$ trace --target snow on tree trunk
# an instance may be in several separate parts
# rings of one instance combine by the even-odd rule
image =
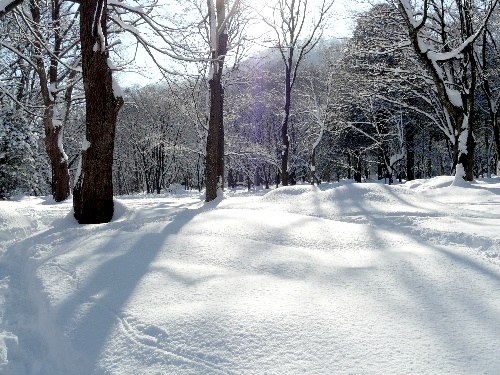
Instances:
[[[56,202],[64,201],[70,194],[70,182],[68,166],[68,158],[64,151],[62,143],[63,129],[62,125],[57,120],[55,125],[53,114],[54,108],[50,105],[44,112],[44,116],[43,120],[45,129],[45,147],[51,163],[52,178],[51,183],[51,188],[53,197]]]
[[[108,65],[107,36],[107,0],[82,0],[80,11],[80,27],[82,51],[82,69],[86,102],[86,146],[81,155],[81,172],[75,185],[73,205],[75,218],[82,224],[108,222],[112,219],[114,210],[113,199],[112,169],[116,121],[123,99],[114,95],[112,73]]]
[[[440,30],[435,39],[430,38],[433,28],[429,23],[434,19],[430,11],[451,11],[439,8],[438,2],[424,2],[422,11],[414,11],[411,4],[408,0],[399,0],[399,8],[407,24],[410,40],[415,51],[421,58],[434,84],[440,102],[446,114],[451,117],[453,130],[449,137],[455,148],[454,161],[456,165],[455,181],[462,179],[472,181],[474,177],[473,173],[475,145],[473,133],[475,90],[477,78],[477,57],[474,53],[473,44],[482,32],[491,14],[493,6],[482,19],[482,25],[475,30],[473,20],[477,15],[473,13],[475,9],[472,3],[456,1],[453,8],[460,14],[461,23],[451,25],[447,19],[438,17]],[[448,42],[452,31],[461,36],[460,43],[452,49]],[[439,44],[436,46],[431,45],[431,39]]]
[[[459,151],[454,182],[453,185],[459,185],[463,180],[468,181],[472,181],[474,178],[473,172],[474,162],[474,158],[475,142],[474,138],[470,129],[469,116],[464,116],[463,123],[458,141],[458,151]]]
[[[33,31],[37,37],[34,42],[35,52],[34,59],[37,69],[36,69],[40,84],[40,90],[44,105],[43,121],[45,133],[45,148],[51,164],[51,192],[55,201],[58,202],[63,201],[69,197],[70,193],[70,180],[68,166],[68,159],[64,151],[62,138],[63,134],[63,121],[57,116],[56,89],[58,77],[58,60],[56,56],[60,53],[62,38],[59,33],[60,13],[60,3],[54,3],[52,7],[52,22],[54,23],[53,50],[50,62],[50,66],[47,73],[45,62],[42,56],[45,51],[46,46],[43,45],[43,37],[41,28],[42,20],[41,10],[39,4],[34,1],[30,1],[30,8],[31,15],[34,22]]]

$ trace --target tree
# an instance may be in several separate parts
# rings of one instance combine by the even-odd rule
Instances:
[[[326,0],[320,0],[319,6],[311,5],[318,10],[310,12],[311,1],[305,0],[278,0],[272,9],[273,16],[271,20],[264,17],[265,23],[271,28],[274,38],[274,46],[280,53],[284,68],[284,101],[281,131],[282,148],[281,153],[281,179],[284,186],[289,185],[289,165],[290,141],[289,126],[292,101],[292,92],[300,65],[306,55],[310,53],[320,40],[324,29],[324,22],[334,1]]]
[[[33,127],[33,122],[23,117],[21,111],[2,106],[0,109],[0,198],[6,198],[15,192],[32,193],[36,184],[36,173],[34,159],[34,150],[36,149],[37,135]]]
[[[63,138],[64,124],[68,121],[73,87],[77,81],[79,57],[76,50],[78,37],[73,31],[77,18],[73,3],[68,5],[59,0],[52,0],[50,8],[50,15],[47,15],[49,8],[41,2],[36,0],[30,0],[29,5],[30,14],[26,14],[22,9],[17,12],[22,22],[18,25],[27,39],[27,43],[32,45],[31,57],[34,63],[39,81],[39,88],[44,105],[43,120],[45,135],[44,140],[47,154],[51,163],[51,192],[55,201],[64,201],[70,194],[70,179],[68,167],[68,158],[63,147]],[[58,99],[60,92],[64,93],[62,101]]]
[[[228,49],[228,34],[229,24],[239,5],[239,0],[235,1],[228,15],[226,17],[226,5],[224,0],[216,0],[214,5],[213,0],[207,0],[209,26],[210,34],[211,62],[211,66],[208,79],[210,95],[210,112],[207,141],[206,158],[206,202],[211,201],[217,197],[217,189],[224,186],[224,124],[223,120],[224,106],[224,89],[222,83],[222,77],[224,62]]]
[[[475,94],[477,79],[477,61],[474,52],[474,44],[483,32],[485,27],[498,0],[494,0],[483,16],[474,2],[470,0],[455,0],[449,4],[442,2],[431,0],[424,1],[422,9],[416,11],[408,0],[398,0],[400,11],[407,24],[409,38],[412,46],[424,65],[435,87],[437,96],[447,116],[450,120],[450,134],[453,146],[453,159],[456,166],[455,183],[459,183],[463,179],[470,181],[474,179],[474,155],[475,145],[474,136]]]
[[[199,156],[204,156],[204,152],[200,152],[199,139],[191,118],[185,112],[185,105],[188,101],[189,87],[184,86],[173,87],[163,84],[125,90],[125,103],[118,117],[114,167],[115,191],[119,194],[127,194],[140,192],[157,193],[169,188],[171,184],[183,184],[188,188],[193,184],[199,187],[201,175],[196,169],[200,160]]]
[[[82,56],[82,67],[83,81],[86,100],[86,137],[82,147],[81,169],[75,184],[73,204],[75,217],[80,224],[101,223],[108,222],[112,219],[114,210],[113,196],[112,170],[116,123],[119,110],[123,103],[122,95],[117,84],[113,81],[112,72],[108,62],[109,56],[109,48],[107,28],[107,0],[82,0],[80,11],[80,32]]]
[[[498,46],[499,40],[499,36],[497,31],[500,24],[500,20],[497,14],[492,23],[486,25],[485,31],[482,36],[480,49],[476,49],[478,64],[479,77],[482,89],[482,93],[486,103],[489,121],[497,154],[497,161],[496,174],[500,176],[500,124],[499,120],[500,104],[500,52]],[[488,149],[488,136],[486,132],[487,141],[486,146]],[[488,165],[489,167],[489,160],[487,160]]]

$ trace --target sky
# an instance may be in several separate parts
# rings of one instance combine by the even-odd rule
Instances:
[[[355,13],[367,8],[367,3],[362,1],[342,0],[336,0],[332,9],[331,16],[325,27],[325,36],[335,38],[345,38],[350,36],[354,22]],[[136,62],[137,68],[133,69],[125,69],[140,71],[141,74],[129,71],[117,73],[118,81],[122,87],[126,87],[136,85],[143,85],[157,82],[161,77],[157,67],[153,63],[148,55],[140,48],[137,55]],[[262,36],[266,26],[262,22],[257,22],[246,30],[248,34],[251,38],[258,38]],[[266,14],[266,1],[260,0],[252,3],[257,11]],[[260,43],[253,43],[252,50],[258,51],[264,48]],[[123,40],[125,44],[131,44],[134,39],[125,37]],[[168,64],[168,58],[164,58],[160,57],[160,59]],[[135,53],[135,47],[130,49],[130,54]],[[312,0],[313,3],[319,0]]]

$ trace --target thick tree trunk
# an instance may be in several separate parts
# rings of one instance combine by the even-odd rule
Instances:
[[[405,19],[408,27],[410,40],[415,51],[420,57],[432,79],[440,102],[447,113],[453,119],[454,135],[455,139],[449,141],[455,141],[453,158],[456,172],[455,180],[463,179],[467,181],[472,181],[474,177],[474,158],[475,144],[473,134],[473,127],[475,92],[477,74],[476,57],[474,53],[472,37],[475,33],[473,26],[473,11],[471,2],[457,2],[459,12],[461,17],[461,21],[459,30],[466,45],[461,51],[460,58],[456,57],[442,62],[445,67],[440,67],[438,61],[431,59],[428,48],[424,46],[423,40],[419,35],[420,30],[424,27],[427,19],[429,4],[425,1],[423,10],[424,14],[423,23],[416,25],[412,11],[407,8],[409,3],[399,0],[399,6],[401,13]],[[447,34],[445,20],[441,19],[440,29],[442,46],[450,53],[447,43]],[[460,94],[461,103],[456,103],[454,95],[450,90],[450,77],[445,77],[443,71],[447,71],[453,81],[460,82],[451,88]],[[464,132],[468,132],[464,138]],[[459,65],[459,70],[455,68]]]
[[[460,153],[458,160],[458,163],[463,165],[465,172],[464,180],[469,181],[474,181],[474,158],[475,146],[476,146],[474,138],[471,131],[469,130],[466,142],[467,153]]]
[[[81,172],[76,182],[73,205],[75,218],[82,224],[108,222],[112,219],[114,210],[113,199],[112,169],[116,121],[118,112],[123,102],[121,97],[116,98],[113,91],[112,73],[107,62],[108,56],[106,35],[107,7],[107,0],[82,0],[80,11],[80,27],[82,50],[82,69],[86,102],[86,141],[82,151]]]
[[[310,175],[310,181],[311,185],[313,185],[315,184],[316,166],[316,148],[313,148],[311,155]]]
[[[218,187],[224,188],[224,131],[223,114],[224,92],[222,84],[222,74],[224,63],[224,59],[227,52],[228,36],[225,24],[225,7],[224,0],[216,0],[216,10],[213,9],[211,0],[208,1],[211,36],[216,40],[215,47],[212,39],[212,67],[213,71],[209,81],[210,97],[210,111],[209,126],[207,140],[206,163],[206,193],[205,200],[208,202],[214,200],[217,196],[217,191]],[[214,10],[216,13],[216,18],[214,17]],[[215,18],[217,22],[217,26],[215,23]]]

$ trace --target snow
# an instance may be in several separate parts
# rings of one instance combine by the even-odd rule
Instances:
[[[91,144],[86,138],[87,137],[84,137],[82,142],[81,151],[86,151],[90,148]]]
[[[452,105],[456,107],[463,107],[463,103],[461,93],[457,90],[446,88],[447,95]]]
[[[392,155],[390,159],[389,164],[390,168],[392,169],[393,166],[398,162],[404,159],[405,156],[404,149],[403,152]]]
[[[481,179],[463,186],[451,186],[454,177],[439,177],[396,185],[343,182],[318,186],[302,185],[252,193],[229,191],[214,202],[203,203],[203,194],[179,191],[175,194],[129,196],[116,199],[115,216],[110,224],[79,226],[72,216],[71,202],[57,203],[48,198],[29,198],[0,202],[0,372],[12,375],[29,374],[351,374],[500,374],[500,211],[500,178]]]
[[[124,97],[124,93],[116,79],[113,76],[112,79],[112,86],[113,94],[115,98],[122,98]]]

